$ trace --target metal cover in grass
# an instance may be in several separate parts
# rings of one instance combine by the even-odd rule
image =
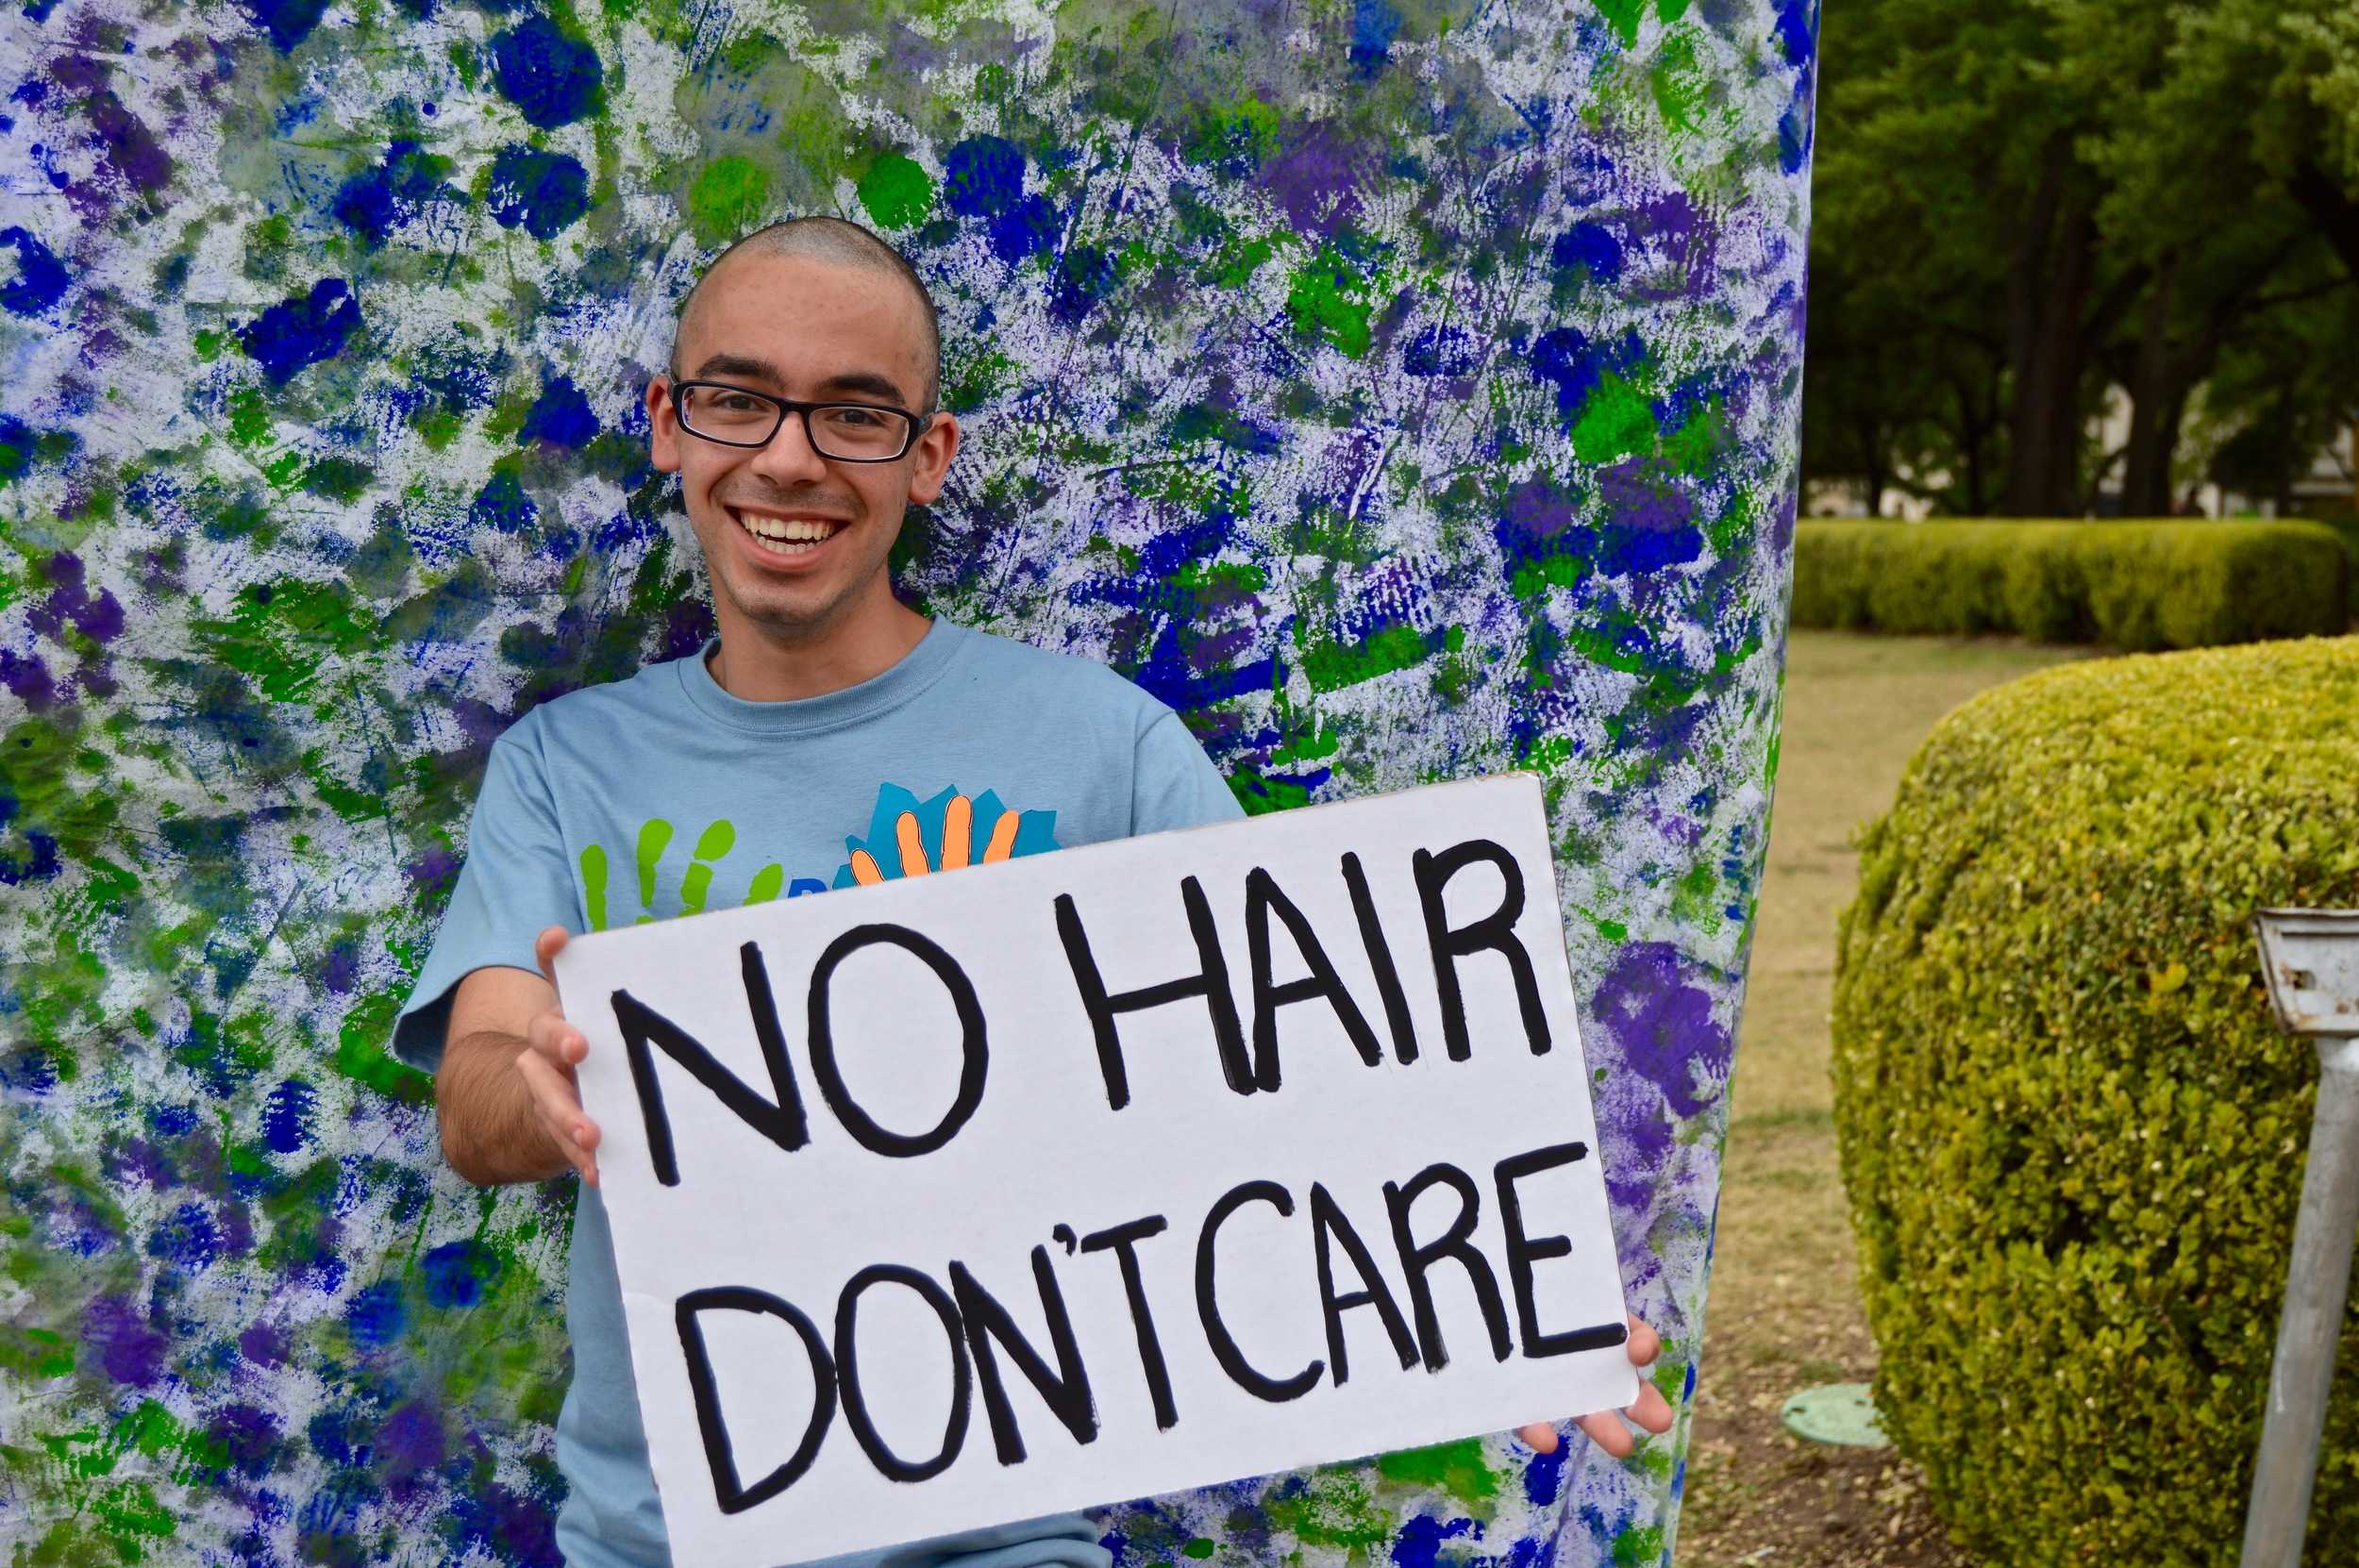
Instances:
[[[1813,1442],[1838,1445],[1881,1448],[1890,1444],[1880,1425],[1867,1384],[1847,1383],[1815,1386],[1790,1396],[1781,1408],[1781,1421],[1789,1431]]]

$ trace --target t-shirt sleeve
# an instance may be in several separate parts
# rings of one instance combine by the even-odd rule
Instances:
[[[399,1058],[430,1073],[440,1066],[452,995],[458,983],[476,969],[497,965],[539,973],[533,943],[540,930],[554,924],[577,933],[581,926],[578,897],[537,750],[520,726],[494,742],[470,821],[465,859],[428,958],[395,1024],[392,1048]]]
[[[1165,709],[1142,731],[1137,742],[1133,776],[1132,832],[1144,834],[1206,825],[1243,817],[1244,811],[1227,782],[1176,712]]]

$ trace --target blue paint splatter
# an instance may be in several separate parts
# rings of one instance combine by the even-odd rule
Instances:
[[[1113,257],[1096,245],[1076,245],[1060,257],[1052,277],[1050,307],[1052,317],[1070,325],[1082,320],[1093,307],[1109,295],[1119,279]]]
[[[1026,160],[1018,148],[1000,137],[985,135],[960,142],[945,155],[944,200],[953,212],[965,217],[993,217],[1007,212],[1021,200]]]
[[[32,426],[9,412],[0,412],[0,483],[7,483],[11,478],[23,478],[33,465],[33,443],[38,440]]]
[[[398,139],[392,142],[381,166],[351,177],[339,191],[331,208],[335,218],[361,238],[366,251],[380,248],[393,229],[413,220],[426,204],[438,199],[463,199],[439,178],[436,160],[417,142]]]
[[[490,191],[490,210],[496,221],[508,227],[523,226],[536,239],[550,240],[586,213],[590,203],[587,173],[578,161],[567,154],[544,152],[519,144],[502,148],[494,160]]]
[[[477,526],[488,525],[504,534],[517,534],[532,526],[537,517],[537,508],[512,473],[501,469],[479,492],[470,507],[469,521]]]
[[[388,1280],[367,1286],[355,1294],[345,1313],[347,1328],[355,1344],[363,1348],[378,1348],[391,1343],[400,1334],[406,1315],[399,1283]]]
[[[1583,268],[1596,283],[1612,283],[1619,278],[1625,262],[1621,242],[1610,229],[1595,222],[1581,222],[1569,228],[1555,241],[1551,248],[1551,261],[1557,269]]]
[[[594,47],[568,36],[549,18],[537,16],[494,36],[491,42],[494,77],[501,92],[517,106],[529,125],[550,130],[582,118],[599,107],[603,68]]]
[[[995,254],[1012,266],[1047,245],[1061,227],[1054,209],[1043,196],[1024,194],[1025,157],[1012,142],[993,135],[973,137],[953,146],[945,158],[944,197],[950,210],[960,216],[985,220],[988,241]]]
[[[560,448],[576,449],[587,444],[598,432],[598,424],[582,391],[567,376],[550,378],[526,416],[519,437],[520,442],[542,442]]]
[[[241,345],[262,368],[267,380],[280,386],[305,367],[331,359],[341,352],[362,323],[357,299],[345,280],[328,277],[316,283],[307,296],[294,296],[266,309],[255,322],[239,331]]]
[[[206,1207],[192,1202],[180,1205],[167,1222],[158,1227],[151,1236],[146,1249],[149,1255],[192,1273],[199,1273],[214,1261],[220,1250],[222,1240],[218,1226]]]
[[[1544,1454],[1535,1452],[1526,1470],[1524,1483],[1527,1500],[1535,1507],[1544,1507],[1555,1500],[1561,1481],[1563,1469],[1571,1445],[1561,1441],[1554,1452]]]
[[[1787,174],[1799,174],[1809,160],[1814,135],[1813,92],[1812,71],[1806,68],[1799,73],[1778,128],[1781,168]]]
[[[1383,0],[1356,0],[1353,12],[1352,37],[1347,55],[1357,74],[1364,78],[1373,78],[1382,71],[1389,59],[1389,48],[1401,25],[1400,13]]]
[[[1535,375],[1556,387],[1559,411],[1569,419],[1575,416],[1606,372],[1628,372],[1643,355],[1643,346],[1632,331],[1612,342],[1595,342],[1575,327],[1550,329],[1532,345],[1530,363]]]
[[[310,1145],[312,1139],[311,1120],[317,1093],[311,1085],[299,1078],[288,1078],[273,1091],[266,1103],[263,1123],[264,1140],[268,1147],[279,1154],[293,1154]]]
[[[42,242],[20,225],[0,229],[0,246],[13,247],[17,255],[16,275],[0,286],[0,306],[18,316],[38,316],[55,306],[62,297],[72,279],[65,267]]]
[[[1403,345],[1403,369],[1409,375],[1421,377],[1467,375],[1473,373],[1480,364],[1480,347],[1473,336],[1462,327],[1438,324],[1423,328]]]
[[[1814,61],[1816,26],[1815,0],[1784,0],[1779,7],[1773,32],[1789,62],[1806,67]]]
[[[473,1307],[480,1300],[484,1288],[497,1279],[502,1265],[498,1255],[473,1240],[460,1240],[430,1249],[420,1262],[428,1303],[443,1309]]]
[[[1447,1523],[1429,1515],[1418,1515],[1402,1524],[1393,1544],[1390,1557],[1397,1568],[1434,1568],[1442,1542],[1469,1534],[1474,1527],[1472,1520],[1459,1518]]]
[[[326,0],[244,0],[243,8],[258,26],[265,30],[275,47],[282,54],[290,53],[314,30],[326,8]]]

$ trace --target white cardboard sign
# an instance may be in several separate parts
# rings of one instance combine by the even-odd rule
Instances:
[[[1538,782],[1514,774],[589,935],[568,943],[556,966],[566,1012],[591,1042],[578,1084],[594,1118],[639,1397],[676,1560],[707,1568],[758,1568],[1624,1406],[1637,1393]]]

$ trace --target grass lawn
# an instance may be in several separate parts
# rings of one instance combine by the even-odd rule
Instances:
[[[1797,631],[1791,637],[1771,832],[1732,1084],[1732,1105],[1689,1473],[1675,1557],[1683,1568],[1748,1564],[1956,1566],[1969,1561],[1942,1537],[1905,1464],[1887,1452],[1823,1448],[1784,1435],[1777,1410],[1788,1394],[1818,1382],[1871,1380],[1876,1359],[1856,1292],[1854,1253],[1838,1173],[1832,1120],[1828,1023],[1837,914],[1855,891],[1854,828],[1889,807],[1904,767],[1938,719],[1975,693],[2083,652],[1996,642]]]

